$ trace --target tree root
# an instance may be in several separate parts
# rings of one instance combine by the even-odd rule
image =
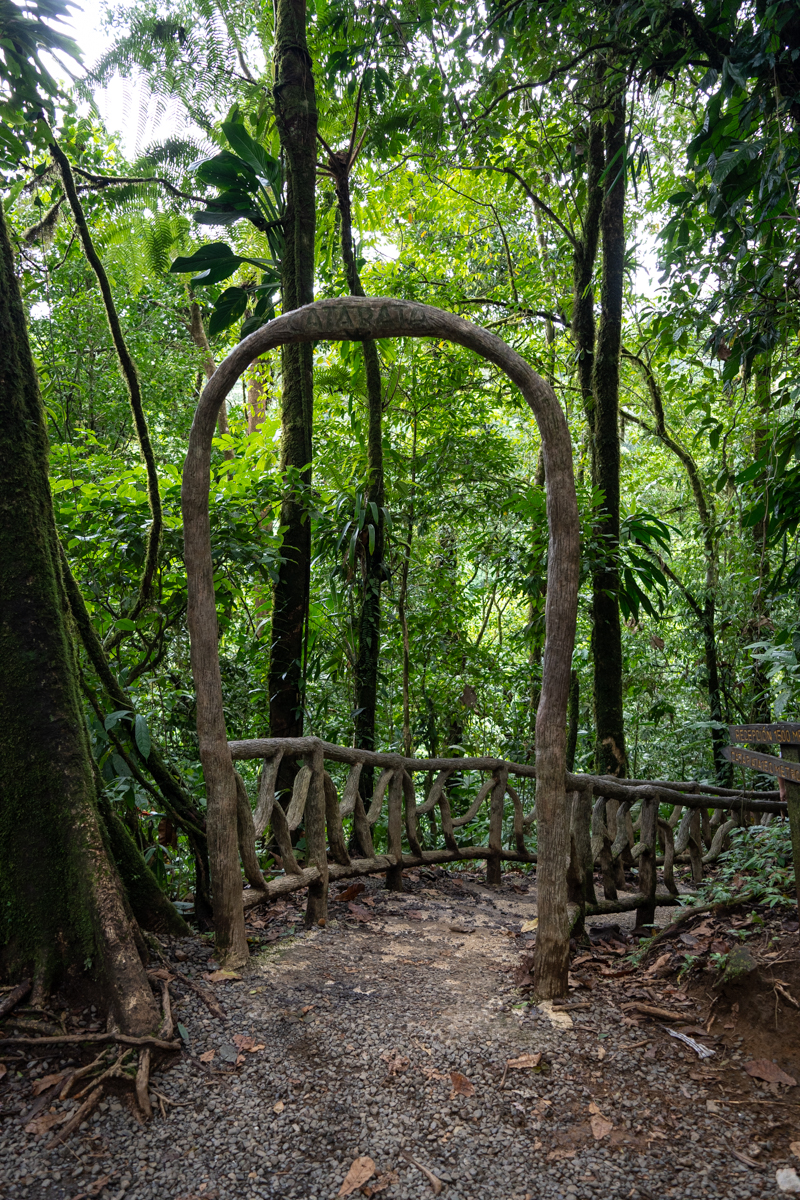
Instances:
[[[182,1042],[173,1040],[169,1041],[153,1036],[134,1037],[117,1032],[105,1032],[42,1037],[24,1037],[0,1038],[0,1046],[30,1045],[35,1047],[65,1044],[96,1043],[116,1043],[129,1046],[145,1046],[166,1051],[179,1051]]]
[[[24,980],[7,995],[0,1003],[0,1020],[14,1009],[28,994],[31,990],[32,986],[31,980]]]
[[[71,1135],[83,1122],[100,1101],[104,1090],[103,1084],[99,1084],[89,1095],[85,1101],[67,1122],[55,1137],[53,1137],[47,1145],[46,1149],[50,1150],[67,1140]]]
[[[140,1052],[135,1084],[136,1099],[146,1120],[152,1118],[152,1106],[148,1095],[151,1058],[151,1049],[143,1048]]]

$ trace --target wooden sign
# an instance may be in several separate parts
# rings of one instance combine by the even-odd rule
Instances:
[[[732,742],[742,742],[756,744],[769,744],[800,745],[800,723],[785,723],[740,725],[729,726],[729,734]]]
[[[731,746],[723,748],[722,753],[727,760],[739,766],[748,767],[769,775],[800,783],[800,763],[796,763],[757,752]]]

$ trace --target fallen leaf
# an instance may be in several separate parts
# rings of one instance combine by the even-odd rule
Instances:
[[[234,971],[221,969],[208,973],[204,973],[203,978],[212,983],[235,980],[240,980],[242,977]]]
[[[547,1161],[558,1161],[562,1159],[567,1159],[575,1157],[577,1153],[577,1149],[554,1149],[547,1153]]]
[[[283,1101],[278,1101],[273,1107],[273,1112],[279,1114],[283,1112],[285,1108],[285,1105]]]
[[[266,1047],[264,1043],[259,1043],[247,1048],[250,1053],[256,1053],[265,1049]]]
[[[375,1162],[365,1155],[354,1160],[344,1180],[338,1193],[339,1197],[349,1196],[357,1189],[362,1187],[372,1176],[375,1172]]]
[[[365,891],[365,884],[362,882],[357,882],[352,884],[344,890],[336,895],[330,897],[331,901],[341,901],[346,902],[354,900],[358,896]]]
[[[398,1051],[394,1050],[385,1053],[380,1056],[382,1061],[386,1063],[388,1067],[390,1075],[399,1074],[405,1072],[409,1066],[409,1059],[401,1055]]]
[[[542,1052],[533,1054],[529,1053],[524,1053],[518,1057],[507,1061],[507,1067],[515,1069],[522,1069],[537,1068],[540,1064],[542,1060]]]
[[[0,1063],[0,1080],[7,1074],[7,1068],[4,1064]]]
[[[348,911],[359,921],[368,921],[372,919],[372,915],[367,909],[360,905],[350,902],[352,903],[348,903]]]
[[[66,1114],[54,1111],[50,1111],[41,1114],[36,1117],[25,1126],[25,1132],[41,1136],[60,1123],[66,1120],[70,1114]]]
[[[606,1049],[603,1045],[599,1045],[597,1049],[597,1058],[602,1061],[606,1055]]]
[[[239,1054],[236,1059],[236,1065],[239,1066],[243,1064],[246,1060],[244,1054]]]
[[[362,1189],[364,1195],[368,1198],[385,1189],[395,1183],[399,1182],[399,1176],[397,1171],[391,1170],[380,1174],[372,1184],[365,1185]]]
[[[407,917],[411,919],[420,921],[425,919],[425,915],[423,910],[416,909],[412,909],[407,911]]]
[[[591,1116],[590,1123],[593,1136],[598,1141],[608,1136],[611,1132],[613,1128],[613,1123],[599,1113],[597,1113]]]
[[[458,1095],[471,1096],[475,1095],[475,1087],[467,1077],[458,1071],[450,1071],[450,1077],[454,1094]]]
[[[160,980],[158,981],[170,982],[176,977],[163,967],[147,971],[148,978]]]
[[[302,1007],[301,1012],[304,1016],[305,1015],[313,1010],[315,1006],[313,1004]]]
[[[795,1141],[790,1143],[789,1148],[793,1156],[800,1158],[800,1141]]]
[[[522,923],[521,928],[521,933],[527,933],[536,931],[538,924],[538,917],[529,920]]]
[[[63,1080],[72,1072],[68,1070],[65,1070],[58,1073],[47,1075],[40,1079],[34,1081],[32,1090],[34,1096],[38,1096],[43,1092],[47,1090]],[[6,1070],[4,1065],[0,1074],[5,1074]]]
[[[438,1069],[432,1066],[426,1066],[422,1068],[422,1072],[427,1080],[446,1080],[448,1076],[438,1071]]]
[[[779,1168],[776,1172],[776,1182],[781,1192],[793,1194],[800,1194],[800,1178],[794,1168],[789,1167],[787,1168]]]
[[[235,1034],[232,1039],[234,1045],[241,1051],[251,1050],[255,1044],[254,1040],[251,1036],[239,1034]]]
[[[203,1063],[208,1063],[212,1062],[214,1058],[216,1053],[216,1049],[210,1049],[200,1055],[199,1061]]]
[[[363,899],[363,903],[371,907],[375,907],[375,902],[374,898],[365,896]]]
[[[772,1083],[781,1083],[788,1087],[795,1087],[797,1082],[794,1078],[786,1073],[773,1062],[765,1059],[756,1059],[743,1064],[745,1072],[752,1077]]]

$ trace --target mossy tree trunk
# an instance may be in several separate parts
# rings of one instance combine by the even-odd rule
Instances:
[[[309,519],[302,493],[311,483],[313,407],[313,345],[306,343],[282,347],[282,450],[281,469],[286,483],[279,522],[285,530],[278,578],[274,590],[269,672],[270,728],[273,737],[301,736],[303,731],[303,700],[304,646],[309,604],[311,548]],[[313,302],[314,264],[317,109],[312,67],[307,47],[305,0],[277,0],[275,38],[275,114],[287,179],[287,203],[285,221],[285,249],[282,265],[282,305],[284,313]]]
[[[134,1034],[152,1031],[159,1018],[137,945],[142,941],[103,833],[89,742],[80,699],[75,655],[69,632],[55,521],[48,481],[45,418],[29,344],[4,216],[0,205],[0,495],[0,881],[0,957],[7,973],[34,969],[37,994],[43,994],[62,976],[74,979],[91,971],[123,1031]]]

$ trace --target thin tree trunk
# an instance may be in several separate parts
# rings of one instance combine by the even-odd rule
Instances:
[[[202,355],[202,366],[206,379],[210,379],[216,368],[214,357],[207,336],[200,306],[196,300],[192,297],[190,305],[190,319],[189,326],[190,334],[195,345]],[[223,400],[217,420],[218,433],[222,436],[228,434],[229,430],[227,407],[227,400]],[[226,459],[232,460],[234,455],[232,450],[227,450],[223,453]]]
[[[753,600],[753,619],[754,627],[752,640],[762,640],[762,625],[766,618],[765,590],[770,568],[767,534],[769,503],[769,479],[765,473],[756,483],[763,488],[765,507],[764,517],[752,527],[756,566],[757,584]],[[753,377],[756,423],[754,442],[754,457],[757,461],[768,444],[769,434],[768,420],[771,401],[771,360],[767,355],[757,357]],[[751,720],[755,723],[771,723],[771,692],[769,679],[762,663],[757,660],[753,664],[752,683]]]
[[[377,344],[372,338],[362,341],[366,380],[368,411],[367,467],[368,475],[366,502],[370,510],[366,520],[374,529],[374,544],[371,548],[365,532],[362,538],[365,562],[364,592],[358,619],[358,642],[355,669],[355,746],[374,750],[375,740],[381,613],[381,589],[384,576],[384,512],[385,494],[382,443],[382,383]],[[330,155],[328,164],[334,179],[341,220],[341,249],[350,295],[365,297],[355,259],[352,236],[352,216],[349,175],[352,163],[351,150]],[[365,767],[362,776],[365,797],[371,795],[373,784],[373,768]]]
[[[412,751],[412,738],[410,704],[410,652],[407,609],[409,568],[414,536],[415,513],[417,451],[417,414],[415,409],[413,417],[411,467],[411,485],[407,518],[407,533],[403,556],[398,604],[398,618],[400,622],[403,646],[402,679],[403,714],[403,743],[405,756],[410,758]]]
[[[722,725],[723,712],[716,637],[715,618],[718,565],[718,539],[713,501],[706,493],[698,468],[691,454],[668,432],[662,393],[656,376],[650,364],[641,356],[626,352],[626,357],[635,362],[642,372],[648,388],[655,420],[655,429],[635,415],[626,412],[625,416],[656,437],[678,458],[685,470],[691,487],[703,536],[705,568],[704,597],[699,601],[666,564],[661,567],[678,586],[698,621],[702,635],[707,676],[706,684],[711,720],[717,724],[711,726],[710,733],[715,773],[720,784],[729,785],[732,778],[732,766],[723,756],[722,752],[728,741]]]
[[[282,445],[281,468],[285,483],[280,519],[284,532],[278,577],[273,594],[272,638],[268,679],[271,735],[276,737],[299,736],[303,733],[303,708],[304,648],[309,606],[311,548],[309,518],[303,490],[311,484],[313,404],[313,346],[309,343],[284,345],[282,352]],[[276,0],[274,110],[286,172],[287,201],[284,224],[285,248],[282,264],[282,305],[284,314],[313,302],[314,268],[317,112],[311,61],[307,46],[305,0]],[[291,478],[299,472],[302,488]]]
[[[42,995],[62,980],[67,984],[92,976],[100,992],[104,991],[119,1027],[128,1034],[143,1034],[156,1029],[158,1014],[138,949],[143,944],[121,882],[102,835],[90,747],[79,694],[74,649],[71,642],[48,473],[46,427],[4,215],[0,206],[0,471],[0,940],[3,967],[16,973],[33,968],[36,994]]]
[[[619,373],[621,345],[625,242],[624,217],[625,191],[625,94],[617,95],[609,106],[614,118],[605,125],[605,169],[603,202],[601,218],[602,260],[601,314],[592,374],[594,405],[594,428],[593,451],[596,486],[602,490],[603,502],[598,514],[597,533],[602,537],[604,553],[600,566],[593,572],[592,633],[596,743],[595,772],[625,777],[628,773],[624,731],[622,638],[620,621],[618,552],[620,519]]]

